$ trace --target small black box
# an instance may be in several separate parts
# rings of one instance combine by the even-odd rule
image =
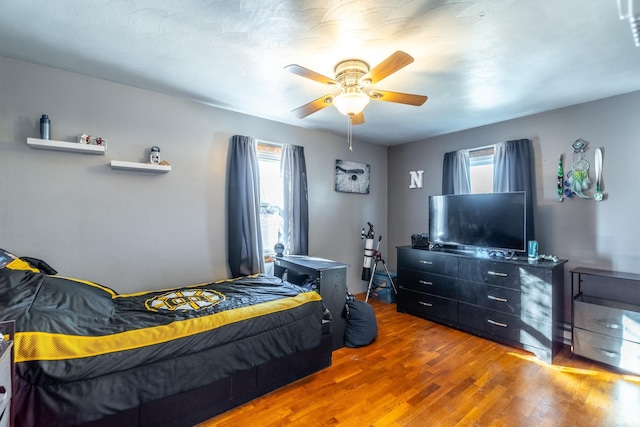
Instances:
[[[429,248],[429,238],[427,233],[424,233],[420,234],[413,234],[411,237],[412,247],[415,248]]]

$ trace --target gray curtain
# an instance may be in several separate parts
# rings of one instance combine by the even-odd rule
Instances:
[[[284,224],[284,236],[285,254],[308,255],[308,232],[309,228],[308,207],[308,194],[305,157],[303,147],[288,144],[283,146],[281,161],[281,169],[284,191],[284,210],[283,214]]]
[[[495,145],[493,185],[493,192],[503,192],[526,191],[527,240],[535,240],[533,217],[534,195],[534,178],[533,155],[532,142],[528,139],[523,139],[499,143]]]
[[[446,153],[445,152],[443,164],[442,187],[442,195],[455,194],[470,194],[470,173],[469,150],[460,150]]]
[[[244,136],[234,135],[231,142],[228,180],[228,256],[231,275],[235,277],[264,272],[264,264],[260,220],[259,172],[255,138]]]

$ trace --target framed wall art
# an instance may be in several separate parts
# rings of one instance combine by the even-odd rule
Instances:
[[[352,193],[369,194],[370,180],[370,165],[357,162],[340,160],[336,160],[335,173],[335,191]]]

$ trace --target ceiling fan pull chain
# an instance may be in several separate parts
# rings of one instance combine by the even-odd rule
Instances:
[[[352,146],[352,115],[348,115],[350,116],[347,116],[348,122],[348,127],[347,136],[349,147],[349,151],[353,151]]]

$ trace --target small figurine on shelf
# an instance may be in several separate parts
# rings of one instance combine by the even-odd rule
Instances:
[[[107,139],[105,138],[97,137],[93,137],[87,134],[82,134],[78,135],[78,143],[88,145],[92,145],[103,146],[107,149]]]
[[[151,146],[150,159],[150,163],[153,164],[158,165],[161,163],[160,158],[160,148],[157,146],[153,146],[152,148]]]

